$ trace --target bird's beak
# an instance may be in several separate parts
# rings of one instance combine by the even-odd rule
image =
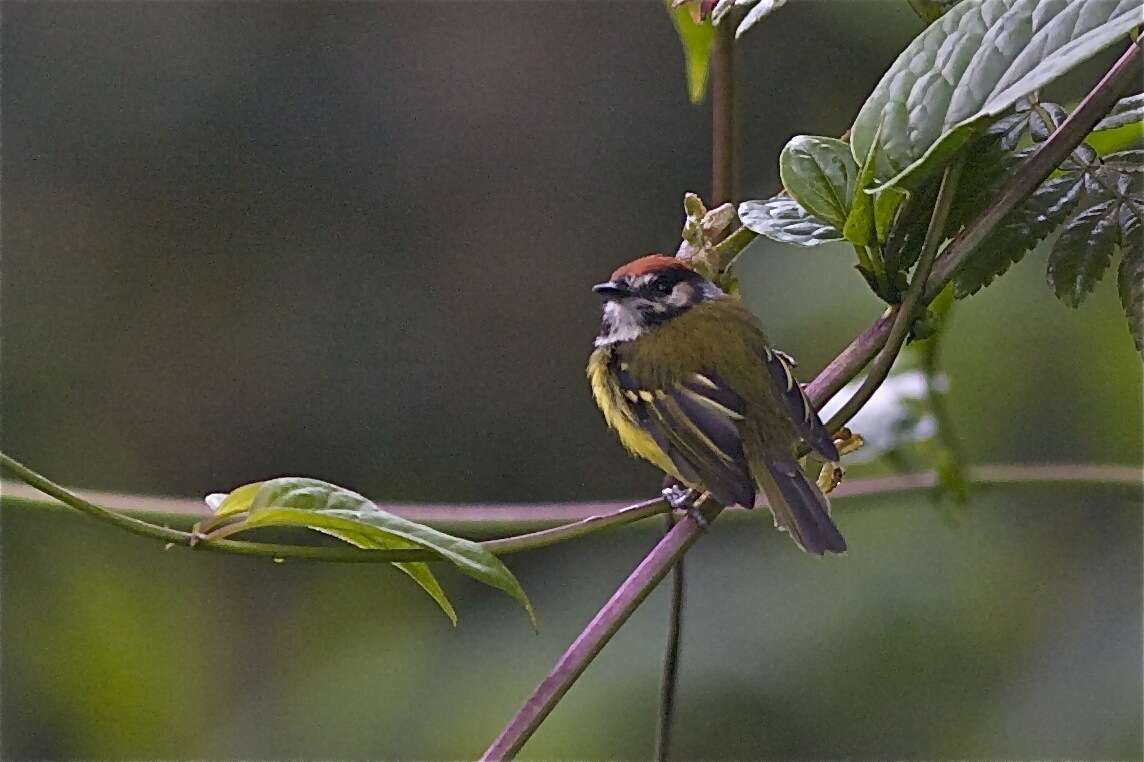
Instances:
[[[625,283],[612,281],[593,285],[592,290],[606,299],[614,299],[629,296],[633,293]]]

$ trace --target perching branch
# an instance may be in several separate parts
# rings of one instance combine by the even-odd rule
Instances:
[[[901,310],[882,317],[858,337],[805,388],[810,399],[819,409],[887,345],[895,347],[887,357],[891,363],[900,348],[900,342],[891,343],[896,334],[908,330],[917,301],[927,305],[954,276],[958,268],[1013,207],[1025,199],[1075,147],[1110,108],[1136,72],[1141,47],[1135,42],[1061,127],[1004,186],[996,203],[966,228],[936,261],[929,278],[915,276],[914,302],[909,311]],[[489,761],[512,758],[601,649],[678,559],[699,537],[703,529],[690,517],[676,525],[642,561],[571,646],[481,758]],[[713,507],[709,519],[714,520],[720,509]],[[942,212],[938,229],[944,226],[945,216]],[[940,239],[929,242],[935,251]],[[904,328],[898,324],[897,316],[903,316]]]
[[[104,508],[84,499],[25,466],[0,451],[0,465],[31,486],[73,508],[126,531],[169,544],[219,552],[286,559],[350,562],[380,562],[435,561],[441,559],[434,552],[420,549],[389,550],[278,544],[220,539],[205,540],[192,532],[162,526]],[[481,544],[489,551],[499,555],[536,549],[633,522],[668,511],[668,504],[661,498],[654,498],[603,514],[586,517],[576,522],[505,538],[486,541]]]

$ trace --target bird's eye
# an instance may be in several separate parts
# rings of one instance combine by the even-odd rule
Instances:
[[[674,287],[672,283],[665,281],[658,281],[653,287],[655,292],[661,295],[668,295],[672,292]]]

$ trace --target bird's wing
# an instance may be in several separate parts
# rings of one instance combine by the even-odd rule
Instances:
[[[763,361],[772,380],[778,389],[790,419],[794,422],[799,434],[815,452],[830,462],[837,462],[840,457],[832,437],[823,424],[817,412],[791,371],[791,367],[794,363],[792,358],[784,353],[764,347]]]
[[[638,423],[650,434],[676,467],[684,480],[708,490],[717,501],[725,505],[754,506],[755,486],[746,461],[739,426],[745,415],[745,401],[712,374],[689,374],[667,388],[643,389],[625,369],[617,368],[617,378],[625,396],[631,405]]]

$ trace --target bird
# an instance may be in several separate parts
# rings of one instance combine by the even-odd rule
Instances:
[[[801,469],[795,452],[802,442],[826,462],[837,464],[840,458],[837,446],[791,371],[792,359],[770,346],[757,319],[736,296],[729,295],[678,257],[650,254],[623,265],[592,289],[603,299],[602,322],[586,369],[591,391],[607,422],[628,451],[651,462],[675,480],[723,505],[753,508],[759,490],[765,495],[776,527],[786,532],[808,554],[843,553],[848,546],[831,517],[828,499]]]

